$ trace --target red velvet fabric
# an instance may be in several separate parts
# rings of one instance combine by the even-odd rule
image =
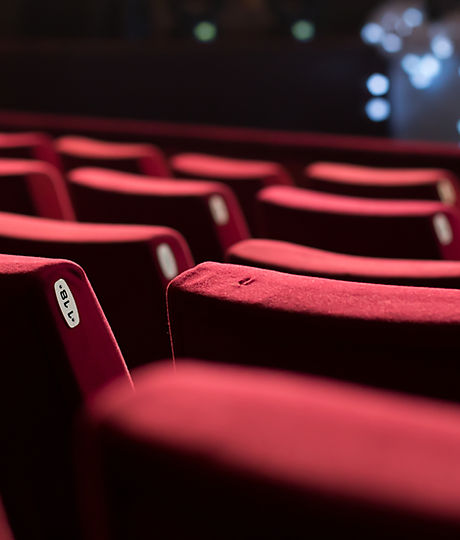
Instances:
[[[55,142],[55,147],[61,158],[66,171],[79,167],[92,166],[118,170],[131,173],[136,173],[161,177],[169,177],[170,173],[166,160],[160,149],[150,144],[143,144],[112,142],[102,141],[80,136],[69,135],[58,138]]]
[[[379,168],[327,162],[318,162],[310,165],[304,170],[310,188],[321,191],[351,196],[390,199],[437,200],[460,207],[460,187],[458,178],[450,172],[442,169],[399,169]]]
[[[110,381],[119,379],[130,388],[131,380],[117,344],[91,287],[82,269],[70,261],[0,255],[0,322],[2,329],[2,375],[0,379],[0,426],[2,433],[2,449],[0,453],[0,490],[16,540],[54,538],[74,539],[79,537],[75,500],[75,490],[71,460],[71,431],[74,415],[82,403]],[[73,328],[69,327],[58,303],[55,291],[55,282],[64,279],[73,295],[80,317],[80,323]]]
[[[272,160],[283,164],[296,180],[302,181],[304,167],[314,161],[330,161],[356,163],[372,166],[395,167],[440,168],[449,170],[460,176],[460,149],[457,144],[421,141],[405,141],[386,138],[328,134],[323,133],[275,131],[257,129],[178,124],[126,119],[102,118],[9,111],[1,110],[0,115],[0,126],[16,129],[38,129],[56,134],[77,133],[108,139],[142,141],[152,141],[157,144],[169,155],[185,152],[197,152],[251,159]]]
[[[435,289],[348,282],[287,274],[263,269],[228,264],[204,263],[178,276],[168,286],[168,313],[175,357],[199,358],[228,363],[251,364],[317,374],[403,391],[460,401],[457,379],[460,370],[456,360],[460,352],[458,336],[460,329],[460,290]]]
[[[172,276],[164,273],[162,253],[166,246],[174,260],[177,274],[193,266],[193,260],[184,238],[174,230],[163,227],[65,222],[4,213],[0,213],[0,252],[10,254],[65,258],[76,262],[84,268],[95,290],[129,367],[171,356],[171,351],[167,323],[165,294],[166,288]]]
[[[226,249],[235,242],[248,237],[247,226],[236,199],[227,186],[217,183],[193,181],[163,180],[148,181],[142,176],[101,169],[83,168],[72,171],[69,175],[70,188],[78,219],[88,221],[148,224],[168,226],[178,230],[186,239],[196,260],[222,260]],[[226,221],[218,222],[212,210],[212,203],[216,200],[223,204],[226,210]]]
[[[14,212],[64,220],[75,220],[75,215],[64,180],[56,168],[47,163],[30,160],[0,159],[0,211]]]
[[[55,167],[60,170],[62,165],[58,156],[54,148],[52,139],[47,135],[43,133],[26,132],[20,133],[0,133],[0,158],[29,159],[48,162]]]
[[[267,239],[248,239],[231,246],[226,255],[226,261],[235,264],[251,266],[295,274],[351,281],[386,284],[460,289],[460,261],[397,259],[389,259],[373,257],[363,257],[326,251],[286,242]]]
[[[0,499],[0,538],[3,540],[14,540],[13,534],[12,534],[5,511],[2,503]]]
[[[403,201],[364,199],[328,194],[290,186],[273,186],[260,191],[258,195],[259,226],[258,236],[293,242],[327,250],[365,256],[413,259],[460,259],[460,214],[457,209],[439,202],[423,201]],[[452,236],[451,240],[443,245],[434,226],[436,215],[448,221]]]
[[[233,190],[239,202],[251,229],[255,229],[255,200],[257,192],[263,187],[280,184],[293,185],[293,181],[285,169],[280,165],[274,162],[247,160],[240,160],[203,154],[193,154],[180,154],[173,157],[170,162],[172,169],[176,176],[197,179],[207,179],[225,183]]]
[[[175,373],[169,364],[153,366],[137,374],[135,395],[115,385],[98,395],[87,410],[85,435],[92,450],[83,457],[83,470],[98,470],[90,479],[90,495],[98,492],[100,499],[92,511],[100,519],[92,523],[89,539],[106,540],[169,538],[233,539],[240,538],[336,538],[350,534],[358,538],[458,538],[460,531],[460,406],[398,395],[314,377],[297,376],[263,370],[180,361]]]

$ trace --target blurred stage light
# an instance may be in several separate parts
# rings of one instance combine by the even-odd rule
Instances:
[[[373,45],[380,45],[384,51],[391,54],[399,52],[403,50],[406,40],[412,35],[415,29],[423,24],[425,17],[425,13],[421,6],[421,2],[414,0],[413,3],[407,0],[394,0],[382,3],[382,5],[374,10],[372,22],[366,23],[361,30],[361,37],[365,43]]]
[[[428,88],[432,84],[434,79],[441,73],[442,65],[438,58],[436,58],[433,54],[427,53],[421,57],[411,53],[409,53],[402,58],[401,63],[402,68],[409,76],[411,83],[415,88],[420,89]]]
[[[454,45],[452,41],[449,37],[442,35],[436,35],[431,41],[431,48],[434,54],[440,59],[448,59],[453,55],[454,51]]]
[[[441,64],[437,58],[430,54],[425,54],[420,60],[418,69],[422,75],[431,78],[433,78],[440,74],[441,68]]]
[[[374,98],[367,102],[365,109],[367,115],[371,121],[378,122],[386,121],[389,117],[391,112],[391,107],[389,101],[385,99],[381,98]]]
[[[303,20],[299,20],[292,24],[291,29],[292,34],[294,38],[300,41],[309,41],[314,38],[315,32],[315,26],[313,22],[307,20],[301,19]]]
[[[208,42],[212,41],[216,38],[217,34],[217,26],[213,23],[209,21],[202,21],[197,23],[193,29],[193,34],[198,41],[204,42]]]
[[[429,77],[427,77],[421,73],[418,72],[413,74],[410,77],[410,81],[413,87],[417,89],[425,89],[430,87],[432,83],[432,79]]]
[[[404,56],[401,61],[401,65],[404,71],[408,74],[412,74],[416,72],[418,66],[420,61],[420,57],[414,54],[410,53]]]
[[[204,43],[214,41],[218,34],[218,23],[223,4],[223,0],[168,0],[167,4],[169,5],[173,17],[174,31],[175,34],[182,37],[192,37],[198,41]]]
[[[422,57],[415,57],[419,60],[411,66],[409,73],[411,84],[418,89],[425,89],[431,86],[434,79],[440,74],[442,67],[440,62],[436,57],[431,54],[426,54]]]
[[[270,11],[274,24],[274,30],[285,35],[289,34],[298,41],[307,42],[313,39],[317,32],[316,21],[317,23],[318,6],[316,1],[308,0],[252,0],[253,3],[257,3],[266,4]]]
[[[394,53],[399,52],[402,48],[402,42],[401,38],[397,35],[393,33],[388,33],[383,36],[382,41],[382,46],[385,51],[389,53]]]
[[[364,42],[370,44],[376,44],[380,43],[384,35],[384,31],[382,27],[378,24],[374,23],[368,23],[364,25],[361,31],[361,36]]]
[[[406,25],[412,28],[418,27],[422,24],[424,20],[424,16],[423,12],[419,9],[414,7],[412,7],[403,12],[402,18]]]
[[[384,75],[379,73],[375,73],[369,77],[366,84],[369,91],[373,96],[381,96],[385,94],[389,91],[390,83],[389,79]]]

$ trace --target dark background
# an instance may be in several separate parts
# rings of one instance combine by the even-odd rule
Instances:
[[[361,134],[388,134],[387,122],[373,123],[365,116],[364,107],[367,97],[365,83],[371,73],[386,70],[385,60],[360,40],[359,32],[369,13],[379,2],[368,0],[341,1],[337,0],[310,1],[292,0],[189,0],[9,0],[0,6],[0,107],[19,110],[152,119],[156,120]],[[300,18],[315,22],[315,38],[307,42],[296,41],[291,32],[291,25]],[[213,21],[218,31],[217,39],[208,43],[201,43],[193,36],[193,29],[200,20]]]

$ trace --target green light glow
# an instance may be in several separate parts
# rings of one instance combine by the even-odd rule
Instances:
[[[217,28],[215,24],[211,22],[207,21],[203,21],[194,26],[193,33],[196,39],[202,42],[207,42],[211,41],[215,39],[217,35]]]
[[[315,33],[315,25],[311,21],[305,20],[298,20],[292,25],[291,30],[292,34],[294,38],[300,41],[309,41],[314,37]]]

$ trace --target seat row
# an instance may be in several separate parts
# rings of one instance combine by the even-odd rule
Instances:
[[[303,538],[308,534],[335,535],[348,529],[360,538],[457,538],[460,531],[459,492],[460,395],[457,386],[460,262],[456,178],[443,171],[373,171],[383,177],[373,185],[387,184],[430,186],[411,201],[365,200],[358,192],[339,195],[324,193],[335,180],[342,186],[347,170],[355,180],[350,185],[363,184],[355,167],[325,165],[328,187],[312,190],[294,186],[291,180],[259,181],[248,199],[258,231],[271,238],[250,238],[239,205],[246,172],[268,164],[179,155],[187,163],[207,163],[211,174],[185,180],[84,167],[74,162],[65,178],[39,155],[40,162],[5,158],[5,176],[17,189],[18,201],[29,195],[30,209],[6,208],[33,216],[0,212],[0,252],[17,255],[0,255],[1,326],[4,355],[0,413],[0,426],[5,440],[0,460],[0,493],[16,540],[47,538],[91,539],[204,538]],[[100,223],[75,222],[70,214],[44,217],[34,199],[50,200],[46,178],[52,175],[78,219]],[[106,152],[108,160],[128,155],[131,148],[93,147],[90,153]],[[97,297],[80,266],[60,259],[68,258],[84,266]],[[88,153],[88,141],[79,141],[80,149]]]
[[[66,182],[48,165],[37,161],[0,159],[0,210],[70,220],[76,216],[80,221],[115,223],[129,223],[170,226],[186,237],[196,261],[223,260],[226,250],[235,243],[248,237],[246,222],[232,191],[220,182],[192,180],[161,179],[102,169],[82,168],[71,171]],[[322,249],[352,254],[378,257],[458,260],[460,256],[459,240],[460,220],[459,210],[451,202],[459,200],[454,197],[448,202],[421,200],[388,200],[368,199],[323,193],[289,185],[274,185],[259,190],[253,202],[257,236],[292,242]],[[451,193],[455,193],[456,184],[450,179]]]
[[[164,292],[169,280],[193,265],[193,260],[218,260],[306,275],[366,282],[458,288],[460,262],[436,260],[408,260],[409,257],[423,259],[459,259],[457,209],[444,203],[429,201],[378,201],[327,195],[291,186],[271,186],[260,191],[256,202],[267,237],[291,240],[297,244],[265,239],[247,239],[243,218],[238,213],[238,206],[224,186],[210,182],[149,179],[136,175],[109,170],[81,168],[70,172],[68,182],[79,217],[85,221],[119,223],[111,225],[61,221],[0,213],[0,250],[5,253],[68,258],[81,264],[88,273],[130,366],[142,364],[146,351],[151,359],[168,356],[170,352],[167,330]],[[49,199],[55,182],[61,187],[56,193],[66,194],[66,184],[55,170],[43,162],[0,159],[0,173],[15,186],[24,188],[18,191],[18,200],[22,201],[23,191],[44,208],[49,202],[54,209],[58,197]],[[404,258],[402,261],[340,254],[333,251]],[[132,222],[157,223],[171,226],[133,226]],[[143,296],[132,293],[134,286],[142,286]],[[227,205],[219,198],[227,194]],[[71,211],[60,217],[71,219]],[[47,178],[51,187],[43,190]],[[332,251],[327,251],[307,246],[318,246]],[[67,208],[71,210],[70,200],[66,198]],[[406,175],[414,175],[416,171],[406,171]]]
[[[226,184],[234,191],[252,230],[255,230],[256,220],[254,204],[256,194],[261,188],[273,185],[293,185],[293,179],[282,166],[274,162],[230,159],[202,154],[183,153],[174,156],[168,161],[159,149],[150,144],[142,144],[106,142],[75,136],[60,137],[54,143],[47,135],[33,133],[0,134],[0,153],[2,157],[31,158],[47,161],[63,172],[81,167],[94,166],[160,178],[170,177],[172,173],[181,178],[215,180]],[[444,169],[384,169],[333,163],[315,163],[305,168],[302,186],[338,194],[373,198],[438,200],[454,205],[458,205],[459,186],[455,175]]]
[[[460,405],[431,399],[442,397],[458,403],[459,291],[356,283],[292,275],[236,265],[205,263],[176,277],[168,287],[168,307],[175,362],[151,364],[130,373],[83,270],[69,261],[0,255],[2,348],[3,352],[0,424],[4,436],[0,464],[2,498],[16,539],[60,538],[145,539],[154,536],[220,538],[303,538],[309,532],[354,530],[356,537],[457,538],[460,531],[459,492]],[[86,406],[75,437],[72,426],[82,403]],[[193,355],[201,361],[182,360]]]
[[[150,361],[170,355],[164,296],[167,285],[172,278],[193,266],[193,259],[184,238],[172,229],[165,227],[67,222],[0,212],[0,252],[11,254],[65,258],[75,261],[84,267],[92,282],[130,366],[141,365],[147,353]],[[249,239],[230,246],[226,256],[228,262],[304,275],[364,282],[441,287],[460,288],[460,261],[397,260],[368,258],[337,254],[302,246],[266,239]]]

